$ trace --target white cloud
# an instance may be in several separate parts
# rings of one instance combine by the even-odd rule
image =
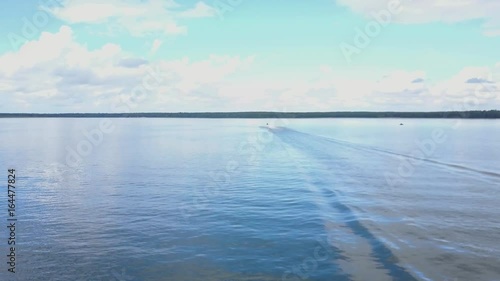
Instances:
[[[217,10],[214,8],[208,5],[203,2],[199,2],[191,9],[187,10],[180,13],[179,16],[185,18],[195,18],[208,17],[212,17],[217,15]]]
[[[398,70],[388,73],[382,74],[379,79],[371,80],[355,77],[348,78],[339,73],[334,72],[330,66],[320,66],[318,73],[320,78],[314,83],[310,83],[303,91],[303,101],[307,101],[307,92],[312,90],[319,85],[327,92],[334,93],[329,99],[322,97],[323,102],[329,102],[330,110],[368,110],[381,111],[385,110],[396,111],[417,111],[440,110],[474,110],[491,109],[500,107],[500,64],[496,67],[467,67],[449,78],[442,81],[431,81],[423,71],[406,71]],[[474,99],[473,106],[467,105],[464,109],[464,104]]]
[[[414,110],[418,111],[439,110],[477,110],[498,108],[500,105],[500,78],[495,73],[496,69],[487,67],[466,67],[451,77],[442,81],[433,82],[426,78],[426,73],[421,71],[408,72],[404,71],[396,71],[383,76],[381,79],[372,84],[368,81],[357,81],[368,87],[369,94],[365,94],[363,98],[373,103],[374,107],[379,110]],[[467,102],[474,100],[472,105]]]
[[[156,38],[153,42],[150,53],[152,54],[156,54],[156,53],[161,46],[163,42],[161,40],[157,39]]]
[[[484,34],[490,36],[496,36],[500,35],[500,1],[490,0],[421,0],[417,1],[407,0],[399,0],[403,9],[401,13],[393,15],[392,22],[407,23],[424,23],[441,21],[451,23],[476,19],[484,20]],[[360,13],[370,18],[373,14],[387,9],[388,3],[396,0],[337,0],[338,4],[348,7],[355,12]]]
[[[86,47],[77,43],[73,39],[73,30],[67,26],[62,26],[57,33],[53,33],[43,32],[38,40],[29,41],[23,45],[18,51],[6,53],[0,57],[0,72],[8,76],[40,68],[43,72],[44,67],[50,68],[55,66],[53,62],[57,62],[62,65],[69,68],[80,67],[86,68],[91,67],[99,68],[107,65],[117,63],[120,58],[119,56],[122,52],[121,46],[114,44],[106,44],[93,52],[89,52]]]
[[[57,111],[75,110],[80,111],[110,111],[117,100],[131,96],[134,87],[142,85],[142,80],[152,70],[159,72],[164,83],[156,87],[149,93],[144,105],[156,106],[155,110],[171,101],[178,105],[178,109],[191,107],[190,103],[197,99],[217,101],[221,103],[216,91],[209,91],[226,82],[229,77],[252,64],[254,57],[245,58],[213,55],[202,61],[192,61],[188,58],[171,61],[158,61],[152,62],[132,56],[117,45],[107,44],[95,50],[91,50],[75,41],[71,27],[64,26],[56,33],[42,33],[39,39],[26,43],[18,51],[0,55],[0,95],[8,95],[20,105],[30,104],[31,111],[37,111],[41,108],[50,108]],[[96,103],[101,107],[95,108]],[[204,102],[198,105],[205,106]]]
[[[485,67],[466,67],[448,80],[438,83],[433,87],[431,92],[434,96],[452,103],[474,99],[479,106],[484,107],[499,107],[498,101],[500,101],[500,77],[495,73],[496,69]]]
[[[385,93],[393,93],[397,94],[403,92],[420,92],[424,83],[426,74],[422,71],[409,72],[403,71],[395,71],[385,76],[380,80],[376,84],[374,90],[378,92]]]
[[[42,33],[39,39],[26,43],[17,51],[0,55],[0,94],[26,112],[50,111],[55,112],[78,111],[82,112],[113,111],[113,106],[122,100],[132,97],[132,89],[142,84],[142,80],[153,69],[164,81],[148,93],[145,100],[133,111],[218,111],[251,110],[324,111],[367,110],[439,110],[448,109],[456,104],[463,104],[464,99],[477,98],[477,107],[467,109],[490,109],[500,107],[500,63],[493,67],[467,67],[446,80],[432,82],[423,71],[406,71],[398,70],[387,73],[381,73],[379,78],[370,80],[357,76],[347,76],[344,71],[328,65],[320,66],[310,76],[310,69],[299,79],[277,78],[267,73],[257,76],[245,76],[245,71],[256,72],[255,62],[259,58],[252,56],[246,57],[219,55],[213,55],[201,60],[183,59],[149,61],[126,52],[119,45],[107,44],[97,49],[91,50],[75,41],[72,29],[64,25],[57,33]]]
[[[178,19],[188,17],[193,18],[210,17],[215,16],[215,10],[211,7],[203,2],[198,2],[193,8],[183,9],[181,5],[172,0],[151,0],[147,1],[133,0],[111,0],[104,2],[96,0],[61,0],[62,6],[50,7],[43,8],[51,13],[56,17],[70,24],[82,23],[89,24],[104,24],[107,26],[114,26],[113,30],[117,30],[116,26],[121,27],[135,36],[142,36],[150,34],[154,34],[175,35],[187,33],[187,27],[178,24]]]

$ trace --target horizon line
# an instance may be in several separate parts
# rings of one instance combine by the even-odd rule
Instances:
[[[444,110],[422,111],[396,111],[386,110],[382,111],[362,110],[338,111],[267,111],[263,110],[247,111],[177,111],[173,112],[173,111],[168,112],[164,111],[154,111],[132,112],[59,112],[55,113],[45,112],[0,112],[0,115],[14,114],[18,115],[31,114],[44,115],[67,114],[104,114],[108,115],[113,114],[207,114],[250,113],[277,113],[281,114],[300,113],[369,113],[439,113],[466,112],[496,112],[500,111],[500,109],[483,109],[479,110]]]
[[[0,118],[99,118],[107,117],[112,118],[215,118],[220,119],[224,118],[245,119],[261,119],[284,118],[296,119],[317,118],[442,118],[488,119],[500,119],[500,110],[470,110],[468,111],[334,111],[310,112],[304,111],[288,112],[266,111],[202,112],[151,112],[107,113],[0,113]]]

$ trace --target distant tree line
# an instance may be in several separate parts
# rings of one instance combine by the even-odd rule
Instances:
[[[478,119],[493,119],[500,118],[500,110],[478,111],[448,111],[426,112],[370,112],[366,111],[346,112],[188,112],[166,113],[0,113],[0,118],[270,118],[268,119],[277,118],[455,118]]]

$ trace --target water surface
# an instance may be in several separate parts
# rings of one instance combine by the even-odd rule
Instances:
[[[262,120],[240,119],[110,119],[113,131],[84,144],[103,119],[0,119],[0,169],[16,168],[17,178],[17,274],[6,273],[7,230],[3,227],[0,234],[5,239],[0,280],[336,280],[500,280],[500,206],[498,202],[500,186],[500,122],[495,120],[355,119]],[[0,219],[6,223],[7,211],[1,211]],[[79,148],[86,153],[73,159]]]

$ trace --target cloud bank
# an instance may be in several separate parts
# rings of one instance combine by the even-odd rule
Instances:
[[[483,20],[483,33],[488,36],[500,36],[500,1],[493,0],[396,0],[337,0],[338,4],[349,8],[353,11],[368,17],[371,17],[373,13],[386,9],[389,2],[394,1],[399,1],[403,8],[402,12],[394,16],[393,22],[401,23],[414,24],[436,22],[455,23],[470,20]]]
[[[316,72],[296,79],[282,79],[264,74],[255,76],[262,68],[258,66],[261,59],[257,56],[231,56],[214,54],[198,60],[183,58],[172,60],[161,59],[150,61],[127,52],[118,44],[106,44],[99,48],[91,50],[85,45],[77,42],[72,28],[63,25],[56,33],[43,32],[37,40],[29,41],[18,50],[0,55],[0,94],[5,97],[10,110],[4,107],[1,111],[20,112],[118,112],[117,104],[133,99],[135,89],[144,83],[145,77],[152,76],[159,81],[147,90],[140,102],[131,110],[136,112],[153,111],[243,111],[266,110],[306,111],[389,110],[419,111],[457,109],[472,99],[478,100],[472,109],[492,109],[500,107],[500,63],[493,67],[465,67],[458,73],[442,81],[431,81],[424,71],[411,71],[397,70],[381,74],[377,79],[370,80],[360,76],[348,76],[331,65],[318,66]]]

